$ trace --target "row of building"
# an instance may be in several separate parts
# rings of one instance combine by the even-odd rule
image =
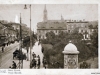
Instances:
[[[18,23],[10,22],[9,23],[3,20],[1,20],[0,23],[0,44],[4,43],[5,41],[5,43],[17,40],[21,39],[20,38],[20,24],[21,26],[22,34],[21,34],[23,39],[24,37],[29,36],[29,29],[26,24],[22,24]]]
[[[46,39],[46,33],[52,31],[56,34],[54,35],[58,35],[60,31],[62,31],[68,33],[72,33],[76,31],[79,33],[83,34],[84,39],[90,39],[90,35],[95,31],[98,32],[98,21],[85,21],[85,19],[81,20],[64,20],[64,19],[61,15],[61,19],[59,20],[48,20],[46,5],[45,6],[43,13],[44,13],[43,20],[42,22],[37,23],[37,35],[38,33],[37,37],[41,39]]]

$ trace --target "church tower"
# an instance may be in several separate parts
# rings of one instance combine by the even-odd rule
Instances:
[[[46,6],[45,4],[44,10],[44,14],[43,21],[46,22],[47,20],[47,13]]]
[[[62,15],[61,16],[61,21],[64,21],[64,19]]]

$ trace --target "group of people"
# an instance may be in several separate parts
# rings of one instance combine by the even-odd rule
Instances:
[[[37,57],[36,55],[33,51],[33,55],[32,53],[33,58],[30,66],[31,68],[35,68],[39,69],[40,67],[40,56],[38,55]]]
[[[13,59],[17,58],[18,59],[22,60],[26,60],[26,58],[27,58],[25,53],[23,53],[20,49],[16,49],[13,53]]]
[[[40,56],[38,55],[37,57],[36,55],[33,51],[32,57],[33,55],[32,63],[31,64],[31,68],[35,68],[39,69],[40,67],[41,62],[40,61]],[[47,61],[45,57],[43,57],[43,62],[42,60],[43,66],[46,70],[48,63],[47,65]]]

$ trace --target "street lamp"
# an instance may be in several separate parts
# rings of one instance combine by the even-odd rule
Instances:
[[[31,67],[32,55],[31,48],[32,50],[32,39],[31,35],[32,37],[31,32],[31,3],[29,9],[30,7],[30,69]],[[27,6],[25,5],[24,9],[27,9]]]
[[[23,63],[22,50],[22,34],[21,21],[21,12],[20,15],[20,50],[19,48],[20,52],[21,62],[19,57],[19,69],[22,68],[23,68]]]

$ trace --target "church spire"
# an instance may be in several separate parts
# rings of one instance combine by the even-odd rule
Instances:
[[[43,20],[44,22],[47,21],[47,14],[46,5],[45,3],[44,11],[44,15]]]
[[[64,21],[64,19],[62,15],[61,16],[61,20]]]

